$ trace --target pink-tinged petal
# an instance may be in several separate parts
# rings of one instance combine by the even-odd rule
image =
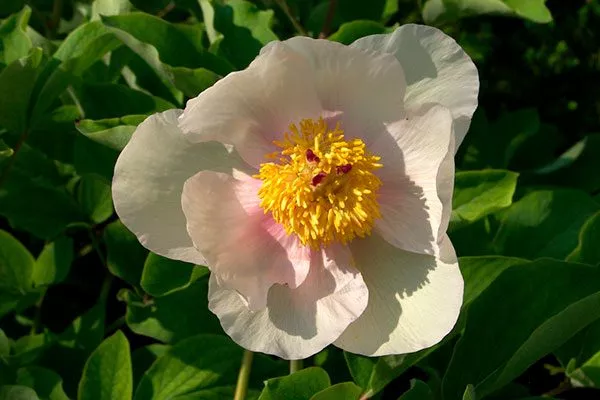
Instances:
[[[357,119],[362,119],[382,121],[390,121],[400,118],[404,112],[404,97],[406,85],[402,68],[394,56],[370,51],[364,51],[326,40],[316,40],[304,37],[293,37],[283,43],[306,58],[312,67],[319,97],[325,110],[346,112]]]
[[[369,289],[369,304],[362,316],[349,326],[334,344],[339,347],[350,352],[371,356],[408,353],[413,352],[435,345],[452,330],[458,318],[463,296],[463,281],[454,251],[447,237],[440,242],[440,258],[408,252],[394,247],[374,234],[367,239],[354,242],[351,247],[357,266],[360,270]]]
[[[275,283],[284,284],[296,289],[304,280],[309,272],[310,258],[310,250],[302,245],[294,236],[288,236],[281,225],[277,223],[259,207],[258,189],[260,185],[259,181],[236,171],[233,175],[204,171],[195,175],[185,182],[181,203],[187,220],[188,231],[196,248],[203,254],[209,267],[218,279],[220,286],[237,291],[243,295],[251,309],[256,310],[266,307],[268,289]]]
[[[304,58],[279,42],[273,42],[262,49],[261,53],[245,70],[231,73],[195,98],[189,101],[180,120],[180,126],[191,142],[217,141],[234,146],[244,160],[256,168],[265,161],[265,155],[277,150],[272,141],[287,131],[290,123],[297,123],[303,118],[317,118],[321,110],[314,86],[310,68]]]
[[[452,130],[452,116],[446,107],[435,105],[410,114],[406,119],[386,125],[386,133],[379,135],[377,140],[369,146],[369,150],[380,156],[383,166],[377,173],[382,181],[378,199],[382,217],[376,221],[375,229],[383,238],[396,247],[413,252],[427,254],[435,254],[440,230],[444,225],[444,221],[451,211],[451,204],[443,203],[440,198],[451,195],[451,187],[448,191],[447,183],[452,184],[452,173],[453,154],[446,160],[449,147],[453,139]],[[441,167],[449,170],[440,176]],[[438,194],[438,185],[444,191]],[[440,177],[444,178],[444,183],[439,182]]]
[[[381,34],[364,37],[353,43],[351,47],[393,54],[403,67],[408,86],[406,92],[406,108],[417,108],[425,104],[433,103],[440,104],[450,109],[455,120],[456,149],[460,145],[468,130],[472,116],[478,104],[479,79],[477,70],[471,59],[455,41],[441,31],[433,27],[411,24],[407,24],[399,28],[390,34]]]
[[[184,137],[178,126],[178,120],[181,110],[170,110],[150,117],[141,123],[118,158],[115,168],[112,191],[115,208],[122,222],[134,233],[145,247],[158,254],[170,258],[197,264],[205,264],[205,259],[194,247],[186,229],[186,220],[180,205],[184,182],[190,177],[201,170],[229,171],[233,168],[244,168],[244,162],[234,153],[230,153],[222,144],[214,143],[190,144]]]
[[[367,306],[368,292],[360,273],[351,266],[351,257],[347,248],[338,247],[321,253],[317,252],[311,260],[310,272],[304,283],[295,289],[279,285],[272,286],[268,296],[267,308],[259,311],[250,311],[241,296],[237,292],[221,287],[213,275],[209,287],[209,308],[218,316],[225,331],[232,339],[246,349],[275,355],[287,359],[301,359],[313,355],[337,339],[347,326],[358,318]]]

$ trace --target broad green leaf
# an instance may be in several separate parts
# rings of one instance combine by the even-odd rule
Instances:
[[[561,363],[566,369],[565,373],[573,382],[577,386],[583,386],[600,387],[600,377],[597,372],[600,371],[600,320],[597,320],[572,338],[566,343],[554,352],[555,355]]]
[[[96,348],[101,343],[104,336],[105,316],[106,305],[101,302],[99,302],[73,321],[65,331],[60,334],[58,338],[61,344],[68,348],[84,350],[90,352]]]
[[[62,382],[62,378],[57,374],[54,371],[35,366],[30,366],[19,369],[17,372],[17,384],[29,387],[35,390],[35,391],[41,400],[69,400],[63,389]]]
[[[270,379],[265,382],[265,386],[258,400],[310,400],[313,396],[329,387],[330,385],[330,380],[326,371],[317,367],[306,368],[284,377]]]
[[[411,388],[398,398],[398,400],[432,400],[435,398],[431,389],[427,384],[419,380],[415,379],[411,381]]]
[[[120,33],[125,32],[138,41],[152,46],[158,53],[160,61],[172,67],[205,68],[220,74],[226,74],[232,70],[228,63],[197,45],[195,41],[190,40],[187,34],[180,30],[177,26],[159,18],[143,13],[131,13],[124,15],[103,17],[102,22],[126,44],[135,51],[131,45],[132,41]]]
[[[42,60],[42,53],[40,49],[33,48],[27,57],[21,58],[12,62],[0,72],[0,125],[19,136],[25,134],[28,127],[28,114],[32,94],[37,77],[40,72],[40,67]]]
[[[474,386],[470,384],[466,386],[466,388],[462,398],[464,400],[477,400],[477,397]]]
[[[403,373],[409,368],[424,358],[437,348],[433,347],[414,353],[399,355],[391,355],[374,358],[345,352],[346,363],[355,382],[364,389],[364,397],[369,398],[374,396],[382,390],[391,382]]]
[[[456,398],[461,396],[467,384],[473,384],[479,396],[483,396],[502,387],[518,376],[541,357],[553,351],[582,329],[600,316],[600,294],[597,283],[600,278],[600,269],[592,266],[543,259],[506,270],[482,293],[469,306],[464,332],[458,342],[444,378],[443,387],[444,398]]]
[[[0,359],[4,358],[9,356],[10,352],[10,343],[8,338],[2,329],[0,329]]]
[[[231,397],[231,390],[235,383],[238,370],[241,362],[243,350],[224,336],[206,335],[199,335],[182,341],[173,347],[153,364],[143,377],[135,393],[135,400],[164,400],[178,398],[214,399]],[[218,396],[224,389],[229,395]]]
[[[32,9],[26,5],[20,12],[9,17],[0,24],[0,61],[7,65],[17,60],[27,56],[32,47],[32,43],[26,32]]]
[[[453,199],[453,209],[451,219],[452,224],[464,224],[473,222],[487,215],[507,207],[511,205],[516,186],[518,174],[509,171],[499,170],[483,170],[479,171],[474,171],[458,172],[455,177],[455,187]]]
[[[100,15],[107,16],[114,15],[118,15],[130,11],[131,7],[131,3],[127,0],[94,0],[92,4],[92,19],[99,19]]]
[[[480,296],[491,283],[506,270],[514,266],[519,266],[530,261],[522,259],[496,256],[486,256],[482,257],[463,257],[459,259],[460,270],[465,282],[463,302],[463,309]]]
[[[153,344],[139,348],[133,351],[132,356],[133,382],[133,386],[137,387],[143,375],[152,365],[158,358],[166,354],[169,350],[171,346],[160,344]]]
[[[365,36],[384,33],[386,32],[385,26],[378,22],[367,20],[356,20],[341,25],[337,31],[328,38],[330,40],[342,43],[348,45],[356,40]]]
[[[51,111],[44,114],[32,125],[27,141],[28,145],[44,154],[49,158],[67,164],[73,164],[73,158],[74,139],[78,134],[74,122],[82,117],[80,110],[76,105],[64,105],[56,108]]]
[[[568,261],[584,263],[595,265],[600,264],[600,250],[598,247],[598,243],[600,243],[600,211],[588,219],[582,227],[579,236],[579,244],[567,258]]]
[[[161,297],[151,299],[141,298],[131,291],[120,292],[119,298],[127,303],[126,322],[130,329],[138,334],[148,336],[166,343],[175,343],[188,337],[203,333],[222,333],[222,329],[216,317],[208,309],[208,274],[192,283],[186,288]]]
[[[444,21],[449,21],[464,17],[475,16],[485,14],[495,14],[513,16],[518,16],[539,23],[547,23],[552,21],[552,16],[545,4],[546,0],[429,0],[425,5],[423,11],[423,15],[425,22],[429,24]]]
[[[171,69],[173,76],[175,86],[180,90],[188,97],[195,97],[206,89],[210,87],[219,80],[221,76],[207,69],[203,68],[192,69],[183,67],[176,67]]]
[[[354,383],[350,382],[346,382],[342,383],[336,384],[317,393],[309,399],[311,400],[358,400],[362,393],[362,389]]]
[[[38,257],[34,265],[32,277],[35,286],[45,286],[62,282],[67,276],[70,270],[74,258],[73,239],[61,235],[57,240],[46,245]]]
[[[0,400],[40,400],[35,391],[32,389],[25,386],[12,385],[0,386]]]
[[[146,115],[131,115],[125,117],[95,120],[85,119],[78,122],[76,126],[78,131],[90,139],[105,146],[109,147],[118,151],[122,150],[129,141],[136,128],[146,117]]]
[[[113,206],[110,185],[102,178],[97,175],[91,174],[87,174],[82,176],[77,188],[77,199],[84,214],[88,216],[92,223],[98,224],[107,220],[113,214]]]
[[[547,191],[533,191],[518,201],[503,214],[500,227],[494,240],[494,245],[500,254],[526,258],[552,257],[560,259],[564,259],[577,246],[579,232],[586,220],[596,213],[600,207],[590,196],[583,192],[572,190],[563,190]]]
[[[267,43],[278,39],[271,29],[273,21],[273,10],[261,10],[251,2],[243,0],[229,0],[221,4],[216,2],[212,4],[214,8],[214,28],[223,35],[223,39],[219,42],[218,52],[240,69],[245,68],[258,54],[261,48]]]
[[[105,179],[107,183],[112,182],[115,164],[119,154],[117,150],[98,143],[82,135],[78,135],[75,139],[74,150],[74,165],[79,175],[90,174],[96,174]]]
[[[179,261],[166,258],[153,253],[149,253],[145,263],[141,279],[141,287],[149,294],[156,297],[160,297],[187,287],[196,280],[206,275],[208,272],[206,268]]]
[[[142,115],[146,115],[174,108],[174,105],[159,97],[149,95],[139,90],[132,89],[125,85],[100,83],[102,84],[83,84],[77,93],[80,104],[84,111],[87,119],[108,119],[98,123],[103,124],[110,124],[110,118],[124,117],[125,124],[130,125],[140,121]]]
[[[596,174],[590,174],[589,171],[597,170],[600,166],[600,162],[597,155],[600,150],[600,134],[592,134],[587,136],[582,140],[574,145],[552,163],[538,170],[540,176],[536,177],[540,182],[556,185],[564,185],[581,189],[590,192],[598,192],[600,189],[600,177]]]
[[[22,336],[15,341],[13,347],[13,354],[11,357],[11,365],[25,365],[34,363],[39,359],[40,355],[54,343],[54,336],[49,333],[42,333],[40,334],[35,334],[24,336]]]
[[[132,398],[132,369],[130,355],[130,347],[126,337],[122,332],[119,331],[112,336],[106,339],[92,354],[88,360],[84,368],[78,391],[78,400],[126,400]]]
[[[34,267],[34,260],[31,254],[19,241],[6,231],[0,230],[0,291],[5,291],[23,293],[32,289],[32,275]]]
[[[8,219],[12,227],[27,231],[42,239],[52,240],[66,229],[69,224],[85,221],[85,217],[79,208],[73,196],[67,190],[66,185],[72,176],[72,170],[53,161],[40,152],[24,144],[16,155],[12,167],[7,174],[7,178],[0,187],[0,214]]]
[[[119,277],[134,286],[138,287],[143,269],[144,262],[147,256],[147,250],[142,247],[136,236],[132,233],[119,221],[115,221],[107,226],[104,231],[104,238],[107,249],[107,264],[111,273]]]

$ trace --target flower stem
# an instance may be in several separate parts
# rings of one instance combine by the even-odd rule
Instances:
[[[301,359],[299,360],[291,360],[290,363],[290,374],[292,374],[302,369],[303,369],[303,360]]]
[[[299,34],[304,36],[308,36],[307,32],[302,25],[301,25],[293,14],[286,1],[287,0],[275,0],[275,1],[279,6],[282,10],[295,29]]]
[[[333,22],[337,5],[337,0],[329,0],[329,4],[327,12],[323,26],[319,35],[319,38],[323,39],[330,35]]]
[[[245,349],[239,373],[235,391],[234,400],[244,400],[246,397],[248,386],[249,379],[253,358],[254,353]]]

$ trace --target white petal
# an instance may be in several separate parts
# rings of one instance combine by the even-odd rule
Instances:
[[[150,116],[137,129],[117,160],[113,181],[112,191],[115,208],[121,220],[138,238],[145,247],[160,255],[197,264],[206,264],[203,256],[194,248],[186,229],[186,222],[181,206],[181,197],[184,181],[199,171],[207,169],[222,171],[230,171],[232,167],[243,168],[243,162],[234,154],[230,154],[223,145],[216,143],[192,144],[186,141],[177,125],[177,120],[182,110],[171,110]]]
[[[323,108],[330,111],[341,111],[352,114],[354,118],[373,119],[380,121],[390,121],[401,117],[404,112],[404,95],[406,86],[403,71],[395,57],[386,54],[369,51],[364,51],[326,40],[316,40],[304,37],[295,37],[283,42],[288,46],[304,56],[309,62],[312,67],[317,89]]]
[[[417,108],[423,104],[434,103],[440,104],[450,109],[455,120],[456,150],[465,137],[478,102],[479,81],[477,69],[470,58],[458,44],[453,39],[434,27],[411,24],[400,27],[391,34],[381,34],[368,36],[357,40],[350,47],[383,52],[395,55],[403,67],[408,87],[406,91],[406,108]]]
[[[189,101],[180,120],[180,126],[190,141],[201,142],[214,140],[233,145],[244,160],[256,168],[266,160],[264,156],[276,150],[272,141],[287,131],[289,124],[298,122],[303,118],[317,118],[321,110],[314,86],[311,69],[304,58],[279,42],[273,42],[264,48],[259,55],[246,70],[229,74],[197,97]]]
[[[408,353],[417,351],[434,345],[450,332],[457,321],[463,297],[463,281],[454,252],[448,239],[440,243],[443,261],[432,256],[422,255],[408,252],[395,248],[375,235],[366,239],[353,242],[352,251],[359,268],[369,289],[369,304],[362,316],[349,326],[334,344],[342,349],[355,353],[371,356]]]
[[[278,224],[260,208],[257,192],[262,182],[236,172],[234,177],[228,174],[202,171],[186,181],[183,190],[182,205],[187,221],[188,231],[195,245],[205,257],[208,265],[218,278],[220,286],[240,292],[245,298],[250,309],[261,309],[266,306],[268,289],[275,283],[286,284],[293,288],[298,287],[305,279],[308,273],[310,262],[310,250],[302,245],[294,236],[288,236],[282,226]]]
[[[358,318],[367,305],[368,291],[360,274],[352,266],[348,249],[338,248],[331,254],[324,255],[325,259],[317,252],[313,258],[309,275],[303,284],[296,289],[278,285],[273,286],[269,293],[267,309],[252,312],[246,307],[242,298],[235,291],[223,289],[218,284],[215,278],[211,277],[209,289],[209,308],[218,316],[225,331],[236,342],[246,349],[275,355],[287,359],[301,359],[313,355],[337,339],[350,323]]]
[[[442,203],[441,196],[446,200],[448,192],[447,183],[452,183],[453,171],[453,152],[444,165],[452,139],[452,117],[448,109],[437,105],[409,114],[408,118],[386,125],[386,133],[378,135],[378,139],[369,146],[369,150],[380,156],[383,166],[377,173],[382,181],[378,199],[382,217],[376,221],[375,229],[385,239],[393,245],[404,250],[427,254],[435,254],[440,228],[444,226],[445,216],[451,212],[451,204]],[[443,192],[438,193],[438,185]],[[441,177],[445,182],[438,182]]]

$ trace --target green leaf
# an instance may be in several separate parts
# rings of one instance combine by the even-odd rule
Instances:
[[[77,199],[84,214],[88,216],[92,223],[98,224],[107,220],[113,214],[113,206],[110,185],[102,178],[93,174],[87,174],[82,176],[77,189]]]
[[[575,262],[585,263],[593,265],[597,265],[600,264],[600,251],[597,245],[600,241],[600,211],[587,220],[582,227],[579,236],[579,244],[567,258],[568,261]]]
[[[465,282],[463,302],[463,309],[471,303],[478,298],[497,277],[509,268],[527,263],[528,261],[523,259],[495,256],[485,256],[481,257],[463,257],[459,259],[460,270]]]
[[[29,387],[35,390],[35,391],[41,400],[69,400],[63,389],[62,382],[62,378],[57,374],[54,371],[35,366],[30,366],[19,369],[17,372],[17,384]]]
[[[105,179],[107,183],[112,182],[112,177],[114,172],[114,168],[119,152],[109,147],[97,143],[82,135],[78,135],[75,139],[74,150],[74,165],[79,175],[90,174],[96,174]]]
[[[512,200],[516,187],[518,174],[513,172],[501,170],[482,170],[480,171],[474,171],[458,172],[455,177],[455,189],[453,199],[453,209],[451,219],[452,224],[462,224],[471,223],[487,215],[495,212],[512,204]]]
[[[235,345],[224,336],[200,335],[181,341],[155,362],[142,378],[135,394],[135,400],[165,400],[179,398],[189,394],[197,394],[199,398],[206,398],[223,388],[234,385],[237,373],[242,357],[242,349]],[[213,396],[212,398],[227,398]]]
[[[585,221],[593,215],[600,207],[590,196],[583,192],[572,190],[556,190],[554,191],[536,191],[530,193],[518,201],[503,214],[500,227],[494,240],[494,245],[499,253],[509,256],[528,258],[551,257],[563,259],[577,246],[579,232]]]
[[[92,19],[98,19],[101,15],[105,16],[114,15],[118,15],[129,11],[132,7],[131,3],[127,0],[95,0],[92,4]]]
[[[101,343],[104,336],[105,311],[106,305],[101,302],[99,302],[73,321],[65,331],[60,334],[58,338],[61,344],[69,348],[83,350],[90,352],[96,348]]]
[[[330,386],[330,380],[326,371],[317,367],[306,368],[284,377],[270,379],[265,382],[265,386],[258,400],[310,400],[313,396],[322,391]]]
[[[3,126],[10,131],[16,134],[21,135],[26,132],[28,125],[28,113],[32,94],[37,77],[40,71],[40,67],[42,60],[42,53],[40,49],[33,48],[27,57],[21,58],[12,62],[0,72],[0,126]]]
[[[34,267],[34,259],[28,250],[19,241],[6,231],[0,230],[0,291],[18,292],[23,293],[32,289],[32,275]]]
[[[223,38],[219,43],[217,54],[222,55],[240,69],[246,68],[258,54],[261,48],[267,43],[278,39],[271,29],[273,22],[273,10],[260,10],[253,3],[243,0],[229,0],[222,4],[216,2],[212,3],[214,10],[214,28],[222,34]]]
[[[145,13],[131,13],[124,15],[103,17],[102,22],[118,37],[135,52],[138,46],[131,46],[132,40],[122,34],[125,33],[140,42],[150,45],[157,51],[160,61],[170,66],[179,67],[197,68],[202,67],[220,74],[226,74],[232,70],[227,62],[223,60],[199,46],[196,41],[192,41],[187,34],[176,26],[164,20]],[[145,59],[144,55],[138,53]]]
[[[66,185],[72,177],[72,170],[50,159],[40,152],[24,144],[16,155],[12,167],[7,174],[7,178],[0,187],[0,215],[5,216],[13,227],[27,231],[40,238],[52,240],[66,229],[69,224],[85,221],[85,218],[72,195],[66,190]]]
[[[357,39],[370,35],[385,33],[387,29],[381,23],[368,20],[358,20],[342,24],[338,30],[327,39],[349,45]]]
[[[39,398],[33,389],[24,386],[10,385],[0,387],[0,400],[40,400]]]
[[[7,65],[17,60],[27,56],[32,47],[32,42],[26,33],[28,24],[31,14],[31,7],[25,6],[20,12],[9,17],[0,24],[0,61]]]
[[[130,291],[124,291],[120,293],[119,298],[127,303],[126,322],[130,329],[138,334],[148,336],[166,343],[175,343],[188,337],[203,333],[222,333],[222,329],[216,317],[208,309],[208,274],[192,283],[186,288],[161,297],[150,299],[143,299]]]
[[[13,156],[14,152],[4,141],[0,139],[0,166],[2,166],[4,161],[9,158]]]
[[[466,388],[462,398],[464,400],[477,400],[477,398],[474,386],[470,384],[469,383]]]
[[[469,306],[464,333],[458,341],[443,381],[444,398],[456,398],[461,396],[466,385],[472,383],[480,397],[502,387],[518,376],[541,357],[553,351],[582,329],[600,316],[600,294],[597,283],[600,276],[600,268],[545,259],[507,269],[480,295]]]
[[[430,388],[427,384],[422,381],[415,379],[411,380],[411,388],[407,391],[401,396],[400,396],[398,400],[432,400],[435,398]]]
[[[153,365],[156,360],[166,354],[169,350],[171,346],[160,344],[152,344],[137,349],[133,351],[132,356],[133,380],[133,386],[137,387],[144,373]]]
[[[132,115],[124,117],[96,120],[83,119],[76,124],[78,131],[90,139],[98,143],[116,150],[121,151],[129,141],[136,128],[146,117],[146,115]]]
[[[195,266],[191,264],[166,258],[153,253],[149,253],[145,263],[141,279],[141,287],[149,294],[156,297],[164,296],[187,287],[196,280],[207,274],[208,270],[205,267]]]
[[[45,286],[62,282],[67,276],[70,270],[74,258],[73,239],[62,236],[53,242],[46,245],[38,257],[34,265],[32,277],[35,286]]]
[[[317,393],[309,399],[312,400],[358,400],[362,393],[362,389],[358,386],[351,382],[344,382],[332,386]]]
[[[518,16],[539,23],[547,23],[552,21],[552,16],[545,4],[546,0],[530,0],[526,1],[520,0],[429,0],[425,5],[423,11],[423,16],[426,23],[430,24],[454,20],[459,18],[487,14],[494,14],[514,16]]]
[[[2,329],[0,329],[0,359],[4,358],[9,356],[10,352],[10,343],[8,338]]]
[[[221,76],[207,69],[203,68],[192,69],[183,67],[176,67],[171,69],[173,76],[175,86],[183,92],[187,97],[195,97],[218,81],[221,77]]]
[[[82,378],[79,385],[78,396],[78,400],[124,400],[132,398],[132,369],[130,355],[130,349],[128,341],[122,332],[119,331],[112,336],[106,339],[92,354],[88,360],[84,368]]]
[[[107,226],[104,232],[104,238],[107,249],[107,264],[111,273],[119,277],[134,286],[138,286],[140,281],[145,260],[147,256],[147,250],[141,246],[136,236],[132,233],[119,221],[115,221]]]
[[[365,396],[368,398],[372,397],[381,391],[391,382],[412,366],[434,351],[436,347],[432,347],[415,353],[400,355],[391,355],[375,358],[363,356],[345,352],[346,363],[355,382],[365,390]]]

